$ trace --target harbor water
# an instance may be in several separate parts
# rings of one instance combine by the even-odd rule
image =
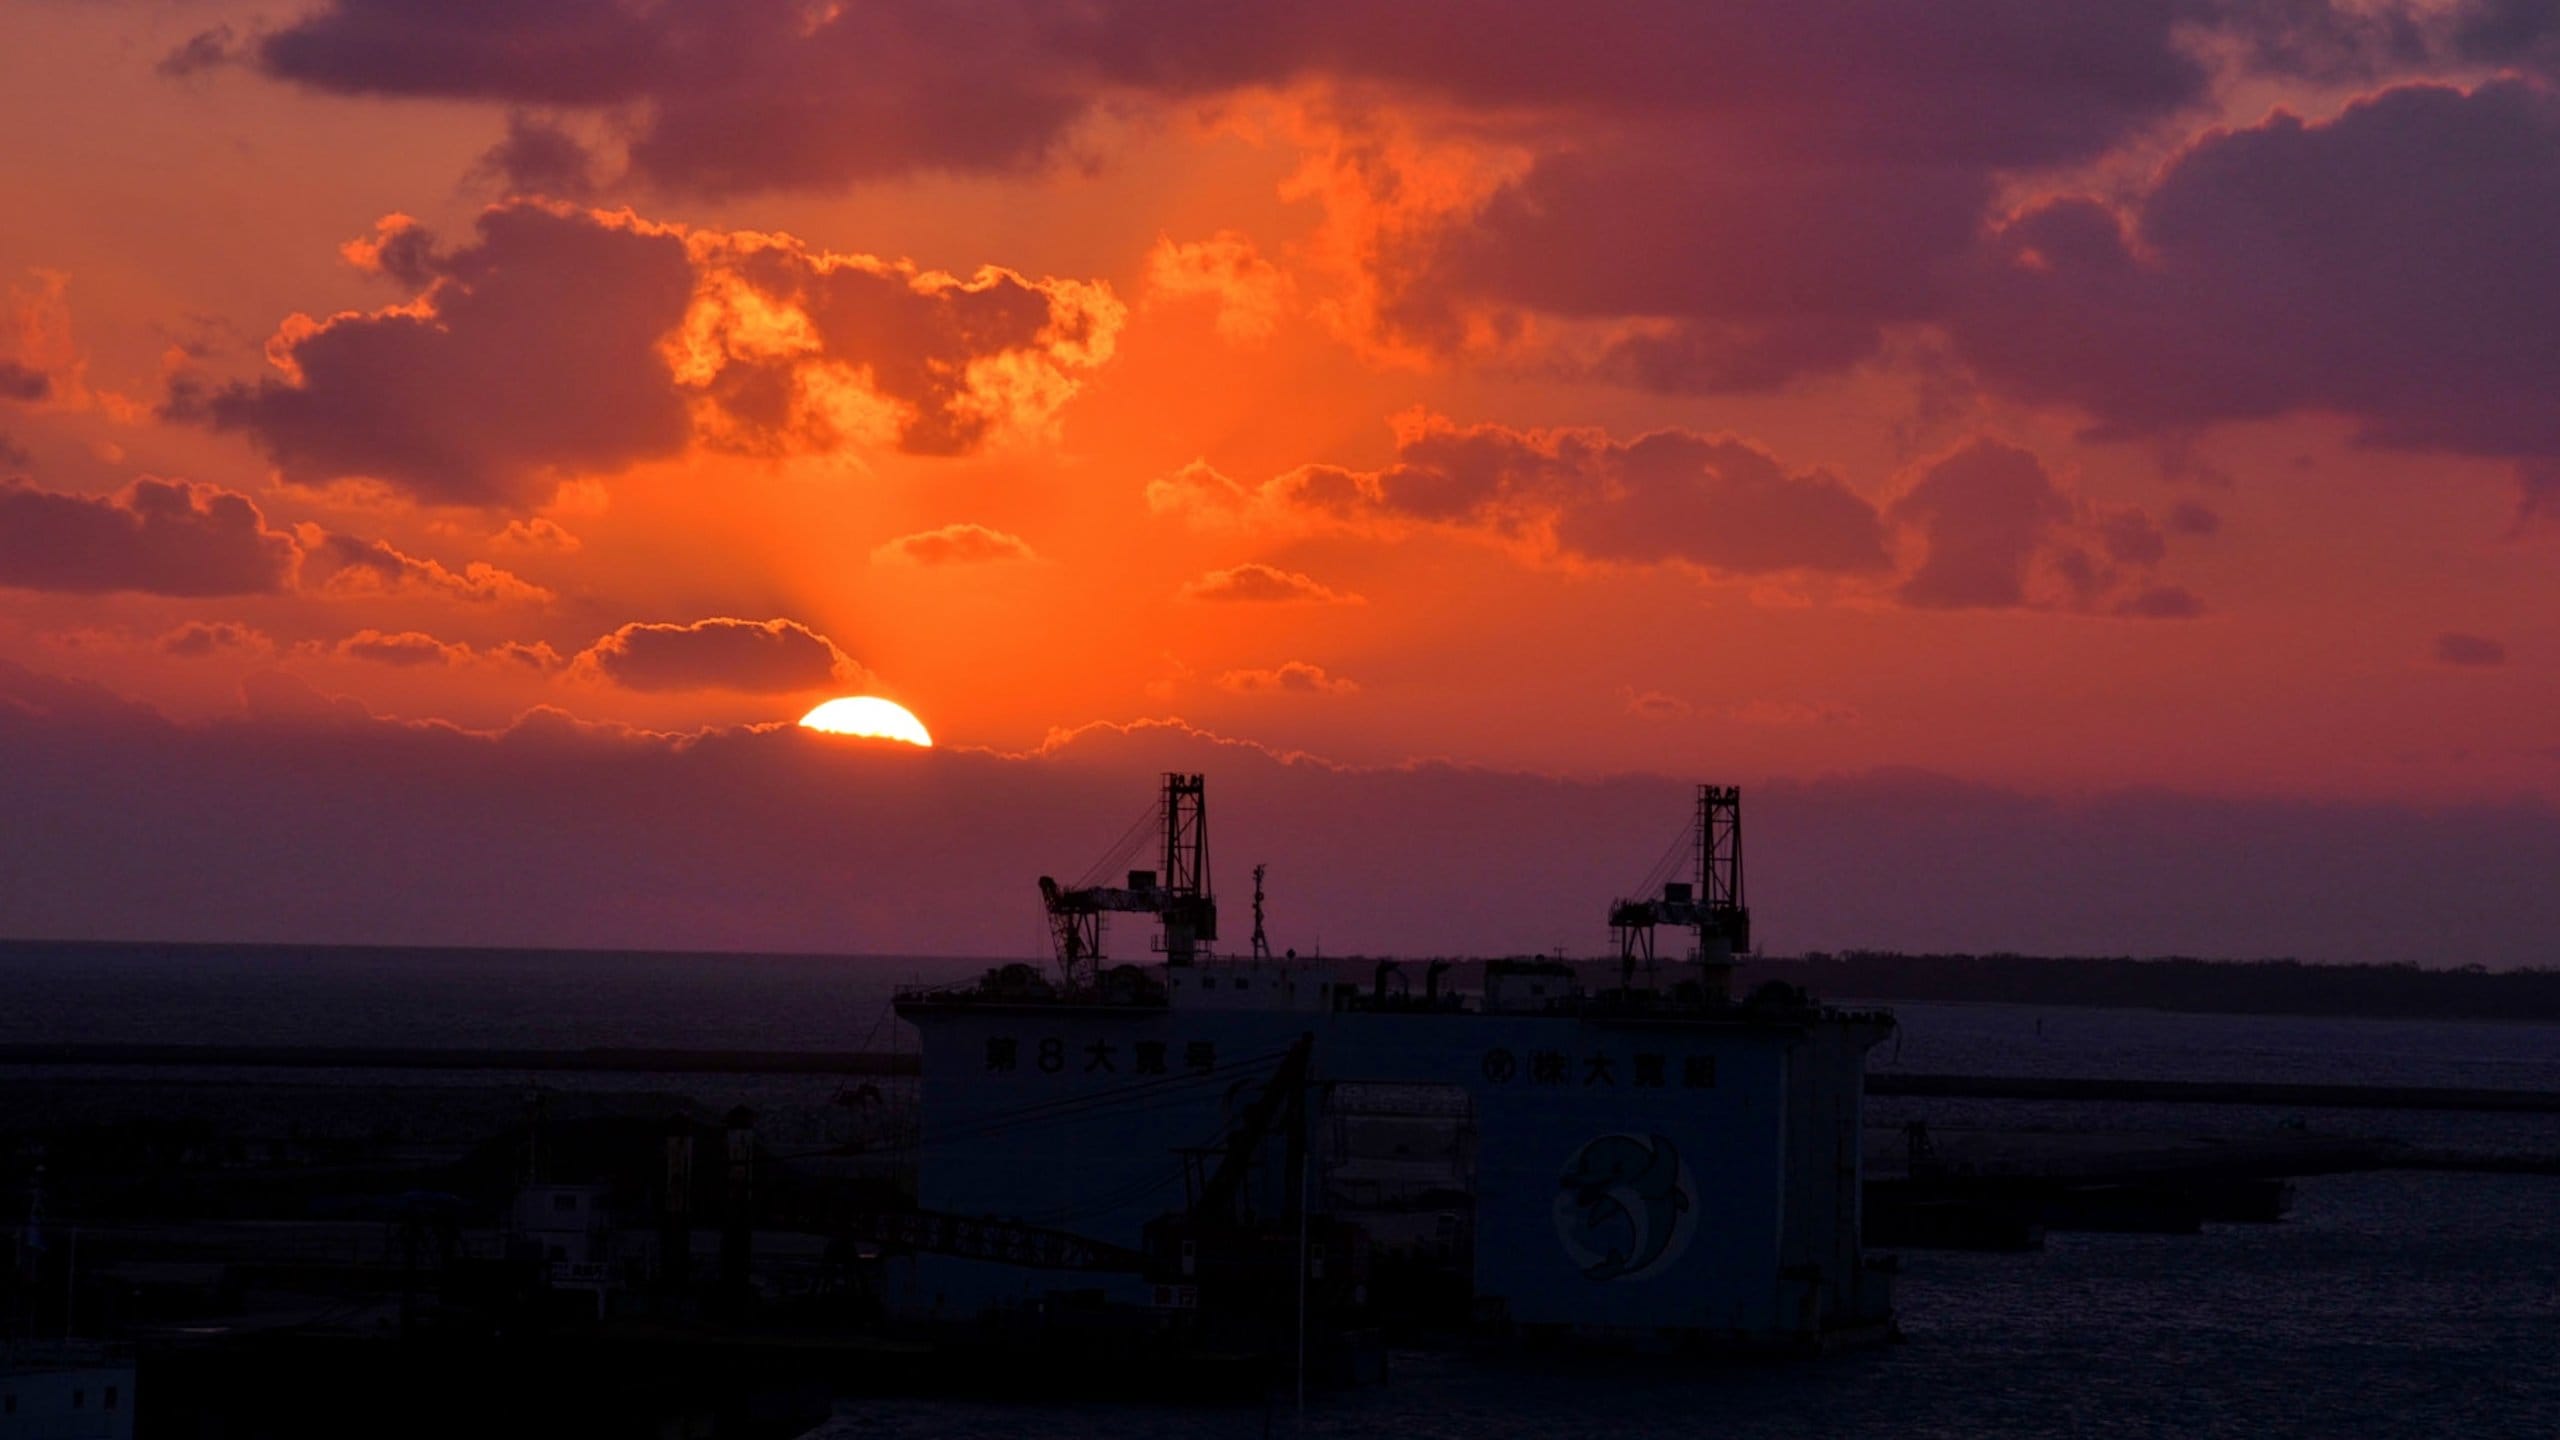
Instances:
[[[1886,1348],[1779,1365],[1666,1373],[1657,1365],[1443,1352],[1398,1354],[1392,1384],[1318,1399],[1303,1419],[1282,1395],[1270,1407],[1069,1406],[1038,1409],[954,1399],[846,1400],[819,1434],[831,1440],[944,1437],[1281,1435],[1563,1437],[2560,1435],[2560,1176],[2387,1172],[2306,1178],[2283,1224],[2210,1226],[2200,1237],[2055,1233],[2038,1254],[1906,1254],[1896,1297],[1905,1339]],[[15,946],[0,954],[0,1045],[51,1042],[839,1050],[901,1045],[882,1003],[897,983],[963,979],[985,962],[864,958]],[[1904,1004],[1900,1041],[1876,1052],[1876,1066],[1937,1073],[2112,1076],[2560,1090],[2560,1027]],[[2279,1113],[2249,1107],[1874,1100],[1871,1120],[2072,1131],[2129,1128],[2209,1135],[2287,1126],[2516,1154],[2560,1155],[2560,1117],[2387,1111]],[[821,1112],[839,1086],[825,1077],[690,1076],[365,1072],[367,1085],[615,1087]],[[224,1080],[325,1087],[341,1076],[106,1072],[42,1076],[44,1091],[197,1086]]]

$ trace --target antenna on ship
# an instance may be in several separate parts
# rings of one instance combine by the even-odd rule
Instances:
[[[1257,962],[1267,962],[1270,958],[1270,950],[1265,932],[1264,889],[1263,883],[1267,869],[1267,864],[1257,863],[1253,869],[1254,890],[1252,899],[1253,927],[1251,942],[1252,957]]]

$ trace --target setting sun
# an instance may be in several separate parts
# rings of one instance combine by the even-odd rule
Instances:
[[[841,697],[819,704],[801,718],[799,725],[828,733],[888,739],[930,749],[934,742],[926,728],[914,714],[897,703],[876,696]]]

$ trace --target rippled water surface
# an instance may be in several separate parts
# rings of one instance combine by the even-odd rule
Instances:
[[[2216,1226],[2200,1237],[2055,1235],[2042,1255],[1910,1254],[1899,1293],[1907,1340],[1879,1351],[1666,1380],[1641,1367],[1538,1366],[1510,1356],[1399,1355],[1392,1384],[1316,1400],[1305,1433],[1329,1436],[1458,1437],[1731,1437],[1776,1440],[1839,1436],[2517,1436],[2560,1434],[2560,1178],[2380,1174],[2304,1181],[2294,1219],[2278,1226]],[[846,1404],[821,1436],[1008,1440],[1027,1435],[1146,1437],[1295,1435],[1294,1408],[1042,1407],[904,1401]]]

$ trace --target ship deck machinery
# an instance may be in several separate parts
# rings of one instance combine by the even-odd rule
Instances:
[[[1191,1285],[1200,1257],[1167,1251],[1164,1236],[1201,1222],[1202,1154],[1219,1154],[1214,1229],[1230,1237],[1296,1225],[1300,1262],[1331,1273],[1325,1298],[1345,1309],[1393,1297],[1368,1294],[1366,1263],[1397,1244],[1431,1248],[1453,1271],[1478,1329],[1649,1349],[1802,1349],[1883,1336],[1892,1326],[1887,1277],[1860,1250],[1861,1128],[1865,1054],[1892,1032],[1890,1014],[1828,1009],[1783,984],[1727,999],[1731,955],[1746,944],[1736,791],[1706,786],[1682,845],[1700,873],[1609,911],[1622,946],[1618,986],[1585,991],[1573,968],[1552,962],[1492,962],[1477,995],[1391,993],[1382,969],[1374,990],[1290,957],[1217,958],[1201,776],[1167,775],[1161,805],[1164,870],[1100,892],[1042,881],[1058,947],[1056,979],[1016,964],[962,988],[903,993],[897,1010],[920,1030],[925,1081],[917,1201],[969,1241],[921,1244],[905,1305],[943,1319],[1043,1309],[1072,1294],[1180,1317],[1219,1298]],[[1114,967],[1102,956],[1099,914],[1149,912],[1163,919],[1162,964]],[[1655,956],[1655,929],[1693,927],[1697,949],[1665,964]],[[1063,1264],[1037,1247],[1041,1234],[1074,1238]]]

